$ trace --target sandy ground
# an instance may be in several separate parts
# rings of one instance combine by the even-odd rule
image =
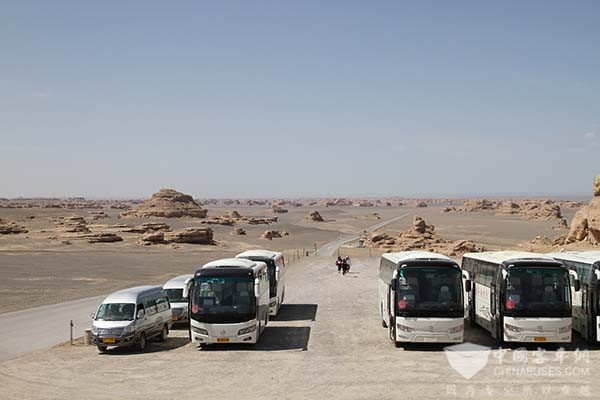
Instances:
[[[288,399],[324,398],[339,399],[407,399],[482,398],[531,398],[540,399],[600,397],[600,350],[586,346],[579,338],[563,352],[555,346],[545,346],[542,352],[532,348],[523,352],[515,347],[509,348],[500,365],[496,345],[485,331],[469,326],[464,340],[493,348],[487,365],[468,381],[451,367],[441,345],[409,346],[396,350],[387,340],[387,330],[381,327],[377,306],[377,258],[355,259],[351,274],[345,277],[336,274],[330,258],[308,257],[291,266],[288,277],[287,305],[282,308],[280,316],[270,322],[258,345],[254,347],[238,346],[217,346],[202,350],[189,343],[186,330],[173,331],[166,344],[152,343],[144,354],[126,350],[114,350],[102,355],[93,347],[63,345],[0,364],[0,385],[3,399],[103,399],[117,396],[129,399],[169,398],[188,399],[208,398],[215,399],[247,398]],[[503,376],[503,367],[523,367],[552,369],[554,376]],[[559,355],[564,356],[562,364],[554,360]]]
[[[143,284],[161,284],[175,275],[193,272],[206,262],[219,258],[232,256],[248,248],[267,248],[284,251],[288,259],[292,260],[304,250],[311,250],[346,234],[355,233],[382,220],[407,212],[401,208],[360,208],[352,207],[319,209],[326,221],[319,223],[304,220],[304,216],[315,208],[291,208],[288,213],[278,215],[280,221],[271,225],[239,225],[248,231],[246,236],[231,236],[232,227],[211,225],[217,244],[213,246],[182,244],[173,249],[170,245],[142,246],[136,244],[142,235],[116,232],[123,237],[124,242],[89,244],[80,240],[72,240],[70,245],[63,244],[56,225],[50,221],[61,216],[83,216],[88,219],[92,232],[106,231],[105,226],[123,223],[137,225],[151,221],[168,223],[174,229],[188,227],[203,226],[198,219],[117,219],[119,211],[104,209],[110,218],[94,221],[90,220],[90,212],[82,210],[44,209],[0,209],[0,218],[24,225],[30,231],[25,235],[0,235],[0,313],[29,308],[41,304],[49,304],[109,293],[122,288]],[[209,216],[221,215],[234,209],[247,216],[273,216],[265,207],[209,207]],[[270,241],[259,238],[266,229],[287,230],[291,235]],[[382,219],[377,221],[371,214],[378,211]]]
[[[501,217],[485,213],[441,213],[441,206],[417,209],[409,207],[290,207],[288,213],[278,215],[280,221],[271,225],[239,225],[248,231],[246,236],[231,236],[232,227],[212,225],[217,244],[213,246],[179,244],[175,249],[168,245],[148,246],[137,245],[141,234],[117,233],[124,238],[124,242],[91,244],[75,240],[69,245],[63,244],[52,220],[62,216],[83,216],[88,219],[93,232],[106,231],[106,226],[120,223],[137,224],[153,221],[166,222],[174,228],[203,226],[198,219],[118,219],[119,210],[104,209],[110,218],[90,221],[91,212],[96,211],[55,209],[0,209],[0,218],[26,226],[29,232],[23,235],[0,235],[0,313],[29,308],[41,304],[50,304],[108,293],[126,287],[142,284],[161,284],[173,276],[192,272],[204,263],[213,259],[230,256],[248,248],[264,247],[284,251],[290,261],[299,253],[347,235],[354,234],[378,222],[408,213],[421,215],[430,224],[434,224],[441,237],[454,240],[471,239],[492,249],[515,247],[518,243],[530,240],[541,234],[552,237],[565,232],[552,230],[553,221],[528,221],[515,217]],[[245,216],[261,216],[274,215],[265,207],[215,207],[207,207],[210,217],[236,210]],[[259,238],[266,229],[286,230],[291,235],[270,241]],[[383,229],[389,232],[404,230],[409,227],[412,220],[410,216]],[[304,216],[316,208],[326,221],[318,223],[305,220]],[[378,213],[381,219],[376,219],[372,213]],[[571,216],[567,210],[566,215],[569,220]]]

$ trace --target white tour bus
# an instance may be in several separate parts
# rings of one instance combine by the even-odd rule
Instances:
[[[379,292],[381,318],[383,327],[388,327],[390,340],[397,346],[402,342],[425,342],[458,343],[463,341],[464,321],[463,291],[470,291],[470,281],[466,280],[463,287],[462,272],[458,264],[446,256],[436,253],[420,251],[408,251],[396,253],[386,253],[381,256],[378,288]]]
[[[583,338],[589,341],[600,341],[600,251],[588,251],[584,252],[576,252],[554,253],[548,255],[563,263],[570,271],[575,271],[580,282],[581,291],[576,291],[577,287],[572,287],[573,329],[581,334]]]
[[[255,344],[265,328],[269,319],[269,278],[266,263],[237,258],[231,258],[209,262],[196,272],[193,278],[188,279],[183,294],[184,298],[189,298],[190,335],[193,341],[202,347],[212,343],[246,343]]]
[[[286,270],[285,260],[282,253],[268,250],[249,250],[237,255],[236,258],[242,258],[254,261],[261,261],[267,264],[269,276],[270,287],[269,294],[270,300],[269,304],[270,310],[270,315],[276,316],[284,300],[285,294]]]
[[[463,256],[462,267],[473,283],[473,289],[469,297],[468,315],[471,322],[481,326],[490,332],[494,338],[500,342],[570,342],[572,322],[571,313],[571,296],[569,272],[563,264],[548,256],[534,253],[510,251],[468,253]]]
[[[188,299],[183,297],[183,291],[186,281],[194,276],[193,274],[185,274],[172,278],[163,285],[163,289],[167,296],[171,304],[172,314],[172,319],[174,324],[181,323],[187,324],[189,322],[188,309]]]

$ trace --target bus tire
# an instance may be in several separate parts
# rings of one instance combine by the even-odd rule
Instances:
[[[381,324],[383,328],[387,328],[388,327],[386,322],[385,321],[383,317],[383,307],[382,305],[380,306],[381,312],[380,310],[381,320]]]
[[[102,353],[106,352],[107,348],[107,346],[99,345],[97,347],[100,353]]]

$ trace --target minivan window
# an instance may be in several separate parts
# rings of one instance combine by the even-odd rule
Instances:
[[[96,320],[112,321],[116,321],[133,320],[134,314],[135,304],[131,303],[109,303],[105,304],[101,304],[96,315]]]
[[[154,315],[156,312],[156,308],[154,300],[148,300],[150,301],[145,301],[144,303],[146,311],[146,315],[151,316],[149,315]]]
[[[167,296],[171,303],[187,303],[189,299],[184,299],[183,296],[183,289],[165,289]]]
[[[163,297],[156,299],[156,307],[158,312],[162,312],[167,310],[170,308],[169,305],[167,298]]]

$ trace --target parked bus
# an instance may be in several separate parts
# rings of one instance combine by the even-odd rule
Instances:
[[[249,250],[237,255],[236,258],[242,258],[254,261],[260,261],[266,263],[268,268],[270,288],[269,293],[270,302],[269,300],[270,314],[272,316],[276,316],[284,300],[285,294],[286,270],[285,260],[282,253],[268,250]]]
[[[570,342],[572,322],[571,313],[571,293],[569,272],[563,264],[548,256],[534,253],[509,251],[468,253],[463,256],[462,267],[472,281],[474,288],[469,297],[469,320],[488,330],[494,338],[500,342]],[[579,285],[578,280],[575,284],[577,290]]]
[[[198,343],[201,347],[211,343],[246,343],[255,344],[265,328],[269,319],[269,279],[267,266],[264,262],[260,262],[237,258],[231,258],[209,262],[196,272],[193,278],[187,280],[183,295],[185,299],[189,297],[190,311],[190,335],[193,342]]]
[[[389,336],[395,347],[404,342],[437,342],[458,343],[463,341],[464,314],[463,291],[470,291],[470,281],[466,280],[463,287],[462,271],[457,263],[442,254],[419,251],[396,252],[381,255],[379,281],[378,285],[382,326],[389,328]]]
[[[575,271],[580,281],[581,290],[576,292],[572,286],[572,303],[573,329],[581,334],[583,338],[589,341],[600,341],[600,251],[588,251],[586,252],[577,252],[555,253],[548,255],[561,262],[571,271]]]

